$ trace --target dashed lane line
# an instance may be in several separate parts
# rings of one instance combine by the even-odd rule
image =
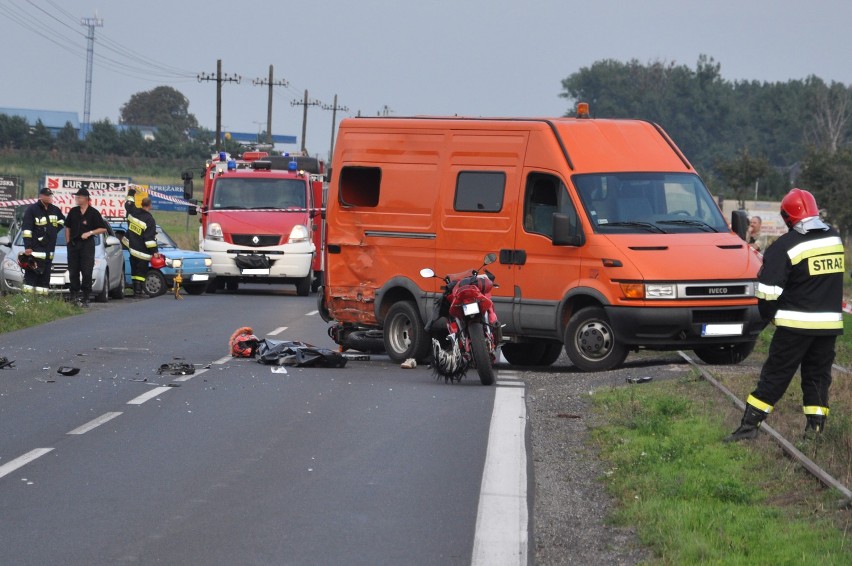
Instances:
[[[81,435],[121,415],[123,412],[108,412],[98,417],[87,423],[68,432],[69,435]]]
[[[1,478],[7,475],[38,458],[48,453],[54,449],[52,448],[37,448],[8,462],[0,467],[0,478]]]
[[[226,363],[233,358],[229,355],[223,357],[216,361],[212,362],[212,364],[217,365],[221,365]]]
[[[173,388],[165,386],[161,386],[153,389],[127,402],[127,404],[134,405],[140,405],[151,399],[156,397],[161,394]]]
[[[314,310],[314,311],[307,312],[305,316],[311,316],[316,315],[320,312],[318,310]]]
[[[284,326],[283,327],[279,327],[272,331],[268,333],[267,332],[267,336],[275,336],[288,329],[288,327]]]

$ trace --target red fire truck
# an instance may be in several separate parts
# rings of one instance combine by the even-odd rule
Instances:
[[[200,205],[200,250],[209,254],[213,260],[212,270],[216,275],[209,290],[225,289],[235,292],[241,283],[287,283],[296,285],[297,295],[306,296],[320,285],[323,267],[322,239],[323,163],[314,158],[302,156],[270,156],[267,152],[251,151],[237,159],[222,151],[207,162],[204,172],[204,190]],[[192,172],[183,172],[186,199],[193,197]],[[189,206],[190,215],[197,211]]]

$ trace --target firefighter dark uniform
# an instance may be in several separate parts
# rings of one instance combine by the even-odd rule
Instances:
[[[727,439],[738,440],[755,437],[759,426],[783,395],[800,365],[803,396],[803,409],[807,422],[805,432],[806,437],[819,433],[823,430],[829,411],[829,392],[836,337],[843,333],[842,300],[844,271],[844,248],[839,234],[821,221],[815,199],[809,192],[794,188],[782,201],[781,212],[789,230],[766,250],[756,289],[759,309],[764,320],[773,321],[776,327],[767,359],[762,369],[757,387],[748,398],[741,426]]]
[[[37,259],[38,269],[26,269],[24,273],[24,283],[22,289],[26,293],[47,294],[49,289],[52,264],[57,238],[57,233],[64,228],[65,218],[60,209],[51,203],[47,197],[52,197],[53,193],[49,188],[43,188],[39,193],[39,201],[27,207],[24,213],[22,224],[22,234],[25,250],[31,250],[31,256]]]
[[[128,231],[122,242],[129,249],[134,295],[142,297],[145,278],[152,255],[158,253],[156,237],[156,223],[151,213],[147,210],[150,206],[144,206],[144,199],[142,208],[136,206],[135,201],[136,188],[131,187],[128,192],[125,203],[126,217],[128,224]]]

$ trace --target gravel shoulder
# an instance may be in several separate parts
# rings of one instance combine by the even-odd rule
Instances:
[[[593,417],[590,392],[606,387],[641,386],[627,384],[626,378],[650,376],[657,380],[678,378],[689,374],[691,368],[675,353],[650,352],[631,355],[624,367],[609,372],[583,373],[575,370],[565,356],[552,366],[535,370],[529,368],[521,374],[527,385],[527,406],[531,430],[534,478],[533,529],[535,562],[546,565],[620,565],[635,564],[651,559],[653,555],[639,543],[634,529],[615,525],[609,520],[615,503],[606,492],[602,479],[607,470],[590,439],[590,429],[605,423],[606,416]]]

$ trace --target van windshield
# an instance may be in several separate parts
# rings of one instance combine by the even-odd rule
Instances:
[[[306,185],[304,181],[297,179],[254,178],[218,178],[214,186],[211,209],[249,210],[256,209],[286,209],[290,208],[301,209],[306,208]]]
[[[682,173],[609,173],[575,175],[571,178],[596,233],[653,233],[726,232],[730,230],[716,203],[705,186],[697,175]]]

